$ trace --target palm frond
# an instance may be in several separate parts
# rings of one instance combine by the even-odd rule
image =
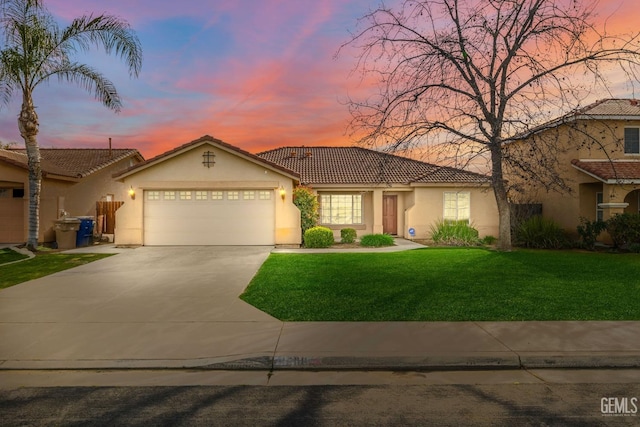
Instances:
[[[101,102],[108,108],[119,113],[122,107],[122,102],[114,84],[102,74],[98,71],[84,64],[76,63],[63,63],[58,68],[51,70],[51,74],[43,77],[43,79],[47,79],[52,76],[57,76],[59,80],[74,83],[88,92],[93,92],[95,98]]]

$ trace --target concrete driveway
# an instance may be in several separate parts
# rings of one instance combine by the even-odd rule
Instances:
[[[15,286],[0,292],[0,367],[10,368],[15,361],[20,367],[47,367],[52,368],[100,366],[100,360],[113,367],[108,361],[125,360],[128,366],[167,366],[170,360],[190,360],[195,365],[221,361],[219,357],[237,358],[271,356],[283,323],[237,298],[270,253],[271,247],[141,247],[134,249],[127,249],[112,257]]]

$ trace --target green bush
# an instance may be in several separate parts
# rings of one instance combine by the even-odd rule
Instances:
[[[354,243],[357,236],[357,233],[355,229],[351,228],[345,228],[340,230],[341,238],[341,243],[350,244],[350,243]]]
[[[394,242],[393,237],[387,234],[369,234],[361,237],[360,244],[366,247],[374,247],[393,246]]]
[[[481,239],[481,243],[485,245],[492,245],[496,243],[498,239],[494,236],[488,235]]]
[[[444,220],[439,220],[431,226],[431,238],[435,244],[454,246],[474,246],[480,244],[479,235],[478,231],[474,228],[465,220],[458,221]]]
[[[334,244],[334,239],[332,230],[325,227],[320,226],[316,226],[309,229],[305,231],[304,236],[304,246],[308,248],[328,248]]]
[[[620,214],[616,214],[606,221],[606,229],[611,237],[616,248],[619,248],[626,245],[640,244],[640,214],[624,213]]]
[[[301,225],[303,240],[304,241],[305,232],[309,229],[317,225],[317,223],[319,216],[317,196],[313,192],[311,188],[302,186],[298,186],[293,191],[293,203],[299,208],[301,215]]]
[[[551,219],[545,218],[541,216],[534,216],[521,223],[517,229],[516,236],[517,244],[528,248],[547,249],[559,249],[568,246],[568,242],[563,230],[556,222]]]
[[[606,223],[602,221],[590,221],[583,217],[580,217],[580,223],[577,227],[577,231],[581,239],[581,246],[585,249],[590,250],[594,249],[596,240],[599,234],[606,229]]]

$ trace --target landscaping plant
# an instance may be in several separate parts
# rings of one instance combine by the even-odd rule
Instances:
[[[356,239],[357,235],[357,233],[355,229],[351,228],[343,228],[345,229],[341,229],[341,243],[348,244],[354,243]]]
[[[299,208],[301,215],[301,225],[303,240],[304,241],[305,232],[309,229],[317,225],[318,217],[319,219],[318,202],[317,198],[310,187],[298,186],[293,191],[293,203]]]
[[[332,230],[325,227],[320,226],[316,226],[307,230],[304,234],[304,246],[308,248],[328,248],[334,244],[334,239]]]
[[[606,229],[611,237],[616,248],[619,248],[625,245],[640,245],[640,214],[624,213],[620,214],[616,214],[606,221]]]
[[[394,242],[393,237],[387,234],[369,234],[362,236],[360,242],[361,246],[370,247],[376,247],[393,246]]]
[[[559,249],[567,246],[568,242],[563,230],[556,222],[551,219],[536,215],[522,222],[516,231],[516,240],[519,245],[529,248],[546,249]]]
[[[606,223],[598,220],[594,221],[590,221],[584,217],[580,217],[580,223],[577,227],[577,231],[581,239],[581,244],[583,248],[589,250],[593,250],[595,246],[595,243],[599,234],[606,229]]]
[[[431,238],[435,244],[454,246],[474,246],[480,244],[479,235],[478,231],[474,228],[465,220],[458,221],[444,220],[440,219],[431,226]]]

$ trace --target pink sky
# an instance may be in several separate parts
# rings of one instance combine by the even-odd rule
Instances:
[[[136,30],[142,42],[145,56],[142,73],[138,79],[130,79],[124,66],[116,59],[96,54],[81,57],[82,61],[96,67],[114,82],[124,100],[124,110],[119,114],[114,114],[95,101],[91,95],[72,85],[60,84],[56,80],[37,89],[35,99],[41,123],[39,140],[42,147],[106,147],[110,136],[117,148],[138,148],[146,158],[207,134],[252,152],[288,145],[349,145],[354,142],[345,134],[350,115],[344,102],[348,95],[363,94],[355,78],[348,79],[355,60],[348,51],[333,59],[341,43],[349,40],[349,31],[355,28],[358,18],[380,3],[376,0],[191,0],[180,2],[165,0],[47,0],[50,10],[64,22],[87,12],[108,12],[128,20]],[[616,12],[608,28],[632,30],[636,24],[638,8],[636,0],[602,0],[599,7],[603,16]],[[16,121],[19,105],[16,100],[0,111],[0,141],[22,143]]]

